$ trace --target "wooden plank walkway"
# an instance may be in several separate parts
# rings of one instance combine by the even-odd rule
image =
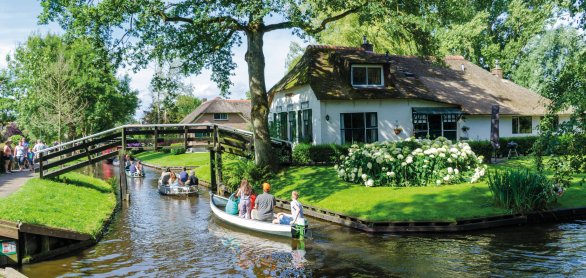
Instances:
[[[8,174],[0,174],[0,198],[3,198],[11,194],[16,191],[30,179],[34,176],[34,172],[28,171],[27,170],[20,172],[16,172]]]

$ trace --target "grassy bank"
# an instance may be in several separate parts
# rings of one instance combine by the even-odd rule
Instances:
[[[149,151],[136,154],[135,158],[149,164],[161,167],[178,167],[187,166],[191,167],[195,166],[195,172],[199,179],[207,181],[211,181],[210,157],[209,152],[186,153],[184,154],[175,155],[168,153]],[[232,160],[229,156],[222,160],[227,164],[231,163]]]
[[[439,186],[398,188],[392,187],[369,187],[341,181],[332,167],[291,167],[277,176],[272,182],[273,188],[272,192],[279,198],[290,199],[290,193],[294,190],[300,191],[300,201],[305,204],[314,206],[352,216],[374,221],[452,221],[460,219],[510,214],[508,210],[495,207],[490,191],[486,182],[471,184],[467,183],[454,185]],[[582,175],[577,175],[573,186],[559,199],[556,207],[563,208],[586,206],[586,187],[578,185]],[[526,159],[513,160],[504,165],[491,166],[491,168],[516,167],[529,167],[530,163]]]
[[[105,220],[110,217],[116,205],[115,193],[111,185],[106,181],[76,173],[69,173],[62,176],[64,181],[60,182],[35,178],[30,180],[16,192],[0,201],[0,219],[12,221],[21,221],[25,223],[36,224],[66,229],[95,236],[99,233]]]

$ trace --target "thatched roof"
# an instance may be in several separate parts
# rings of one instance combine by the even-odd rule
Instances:
[[[225,100],[218,97],[211,100],[204,102],[182,120],[180,123],[191,123],[195,121],[200,115],[208,113],[231,113],[240,114],[249,122],[251,118],[251,104],[250,100]]]
[[[459,106],[466,114],[490,114],[492,105],[499,104],[501,114],[524,115],[541,115],[546,113],[545,106],[548,100],[529,90],[504,79],[497,77],[459,56],[450,56],[445,58],[445,66],[441,66],[418,57],[408,56],[383,55],[365,51],[361,48],[310,45],[295,67],[269,91],[269,102],[273,98],[275,93],[306,84],[310,85],[317,98],[321,100],[401,99],[420,99],[434,101]],[[384,87],[372,88],[353,87],[350,82],[350,70],[352,64],[382,64],[385,78]],[[460,69],[464,64],[465,70]]]

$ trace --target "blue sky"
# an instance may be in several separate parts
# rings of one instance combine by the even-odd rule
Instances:
[[[35,33],[45,34],[49,32],[54,33],[62,33],[63,31],[57,24],[41,25],[37,24],[41,8],[39,1],[33,0],[0,0],[0,68],[6,68],[5,57],[16,49],[19,43],[25,42],[29,35]],[[286,56],[291,42],[295,41],[303,45],[308,44],[291,34],[291,30],[278,30],[265,35],[264,47],[266,62],[266,84],[268,89],[282,78],[286,72],[285,65]],[[243,46],[234,49],[234,60],[238,65],[232,78],[234,85],[230,90],[232,99],[242,99],[248,88],[247,66],[244,60],[244,54],[246,50]],[[148,85],[153,73],[153,68],[149,67],[136,73],[124,70],[119,71],[120,76],[127,72],[132,78],[132,88],[139,90],[142,103],[136,116],[141,116],[143,109],[151,103],[148,91]],[[190,76],[185,78],[186,83],[192,84],[196,96],[209,99],[218,96],[219,90],[215,84],[210,81],[210,71],[204,71],[200,76]]]

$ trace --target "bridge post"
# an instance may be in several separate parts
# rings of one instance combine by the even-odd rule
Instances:
[[[187,152],[188,144],[188,127],[186,126],[184,126],[184,147]]]
[[[129,199],[128,189],[127,184],[127,179],[125,169],[125,164],[126,146],[127,148],[126,139],[126,134],[125,129],[123,126],[121,133],[121,144],[122,150],[120,154],[119,155],[120,159],[119,157],[120,184],[120,188],[121,200],[128,201]]]
[[[215,125],[213,126],[212,139],[213,141],[212,146],[210,150],[210,158],[211,182],[211,191],[215,193],[216,194],[218,194],[218,189],[216,177],[216,157],[217,135],[217,126]]]
[[[154,151],[157,151],[158,147],[158,128],[159,127],[155,126],[154,131]]]
[[[43,152],[41,152],[43,151],[39,152],[38,156],[39,166],[39,178],[42,179],[43,179],[43,169],[44,171],[43,162]]]

